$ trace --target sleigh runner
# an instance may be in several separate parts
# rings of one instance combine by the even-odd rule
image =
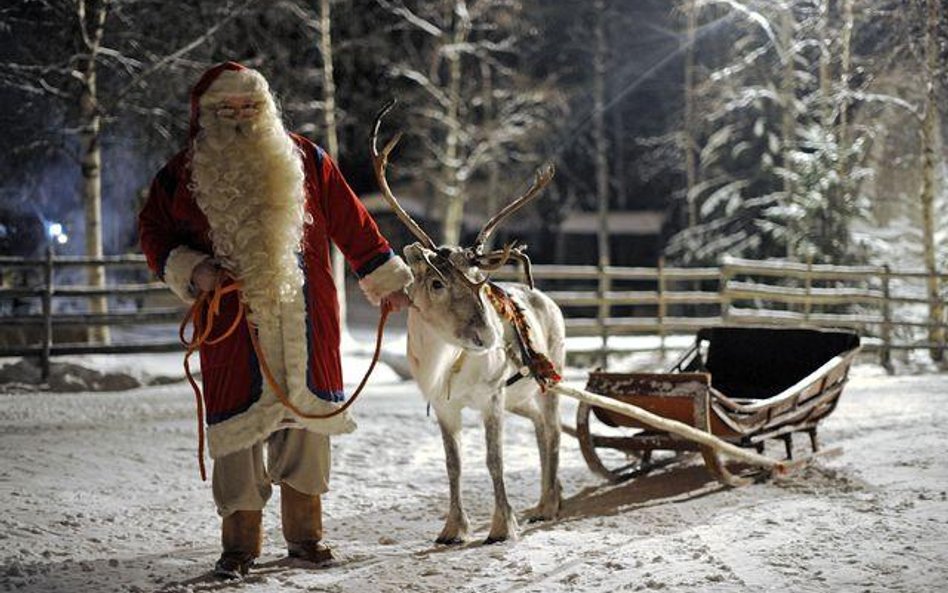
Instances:
[[[766,440],[783,440],[788,460],[792,458],[792,440],[794,433],[807,433],[814,455],[818,451],[817,424],[834,410],[846,382],[851,364],[859,350],[859,337],[852,332],[755,327],[720,327],[700,329],[694,344],[669,373],[591,373],[585,390],[638,408],[662,418],[678,422],[708,433],[720,441],[762,453]],[[726,467],[714,448],[666,431],[622,413],[581,401],[578,407],[576,433],[582,453],[590,469],[612,481],[622,481],[669,462],[652,460],[652,451],[700,451],[710,472],[722,483],[734,486],[746,483],[749,478],[737,476]]]

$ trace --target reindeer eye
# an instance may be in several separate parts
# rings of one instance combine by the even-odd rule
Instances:
[[[442,290],[445,286],[443,282],[441,280],[435,279],[431,281],[430,285],[432,289],[438,291]]]

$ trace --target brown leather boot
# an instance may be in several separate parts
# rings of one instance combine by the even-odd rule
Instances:
[[[284,483],[281,487],[281,514],[284,538],[287,542],[289,557],[298,558],[317,564],[321,564],[331,561],[333,557],[331,549],[322,542],[323,533],[321,515],[321,503],[319,495],[309,495],[301,493]]]
[[[214,575],[223,579],[239,579],[246,575],[256,559],[260,555],[262,546],[262,511],[236,511],[223,519],[222,526],[222,542],[223,552],[215,566]]]

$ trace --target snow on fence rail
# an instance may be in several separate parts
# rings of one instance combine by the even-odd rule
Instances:
[[[929,277],[922,271],[892,271],[886,266],[833,266],[781,261],[756,261],[726,258],[719,267],[691,268],[667,267],[661,259],[656,267],[618,267],[533,265],[533,278],[566,312],[568,336],[598,336],[600,345],[597,351],[602,360],[610,353],[631,351],[609,345],[610,336],[656,335],[663,350],[666,336],[719,324],[794,325],[852,328],[863,334],[866,349],[879,351],[880,362],[891,370],[891,351],[929,348],[936,358],[945,352],[946,319],[931,321],[924,308],[930,304],[922,287],[912,285]],[[178,341],[150,341],[146,343],[102,344],[79,340],[55,340],[54,327],[119,326],[178,323],[184,311],[161,282],[116,283],[104,288],[55,284],[56,270],[102,265],[109,269],[128,268],[146,278],[145,259],[139,255],[99,257],[56,256],[50,252],[44,260],[0,256],[0,356],[38,355],[45,370],[51,357],[59,354],[156,352],[180,350]],[[106,313],[62,312],[53,306],[54,299],[82,300],[98,296],[135,300],[134,309]],[[518,272],[512,268],[496,272],[497,278],[516,279]],[[948,284],[948,273],[937,274],[943,294]],[[37,298],[40,312],[34,312]]]

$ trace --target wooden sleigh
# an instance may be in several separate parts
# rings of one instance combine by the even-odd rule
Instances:
[[[817,424],[834,410],[846,382],[851,365],[860,347],[858,335],[844,331],[751,327],[716,327],[699,330],[696,341],[669,373],[591,373],[585,390],[641,408],[660,417],[678,421],[709,433],[726,442],[763,453],[766,440],[777,439],[784,441],[787,459],[792,459],[794,433],[807,433],[814,456],[819,450]],[[710,447],[655,429],[625,415],[583,402],[578,405],[576,433],[583,456],[591,470],[617,483],[674,461],[675,457],[653,458],[652,451],[700,451],[709,470],[724,485],[740,486],[753,479],[733,472]]]

